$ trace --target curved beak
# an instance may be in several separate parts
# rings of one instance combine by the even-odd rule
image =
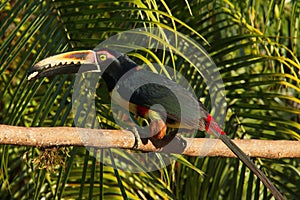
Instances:
[[[27,80],[34,80],[43,77],[53,76],[59,74],[66,74],[77,73],[78,71],[82,72],[91,71],[95,71],[100,72],[100,66],[98,65],[95,52],[91,50],[83,50],[79,51],[74,51],[60,54],[49,57],[42,60],[37,63],[28,71],[27,76]]]

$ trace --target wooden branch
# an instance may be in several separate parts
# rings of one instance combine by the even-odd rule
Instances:
[[[123,130],[117,130],[91,129],[72,127],[36,127],[32,128],[4,125],[0,125],[0,144],[4,144],[39,147],[68,146],[83,146],[103,148],[114,148],[131,149],[134,145],[135,139],[134,135],[131,131]],[[178,153],[191,156],[209,156],[213,157],[217,156],[226,157],[236,157],[219,139],[197,138],[191,138],[175,137],[169,144],[162,148],[156,148],[149,140],[147,144],[142,144],[142,141],[139,142],[139,146],[137,150],[148,152],[151,151],[156,151],[172,153]],[[272,140],[255,140],[245,139],[243,140],[233,140],[248,156],[253,157],[270,158],[274,159],[279,158],[300,158],[300,141]]]

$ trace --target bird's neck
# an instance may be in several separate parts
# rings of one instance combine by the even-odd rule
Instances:
[[[103,74],[102,76],[106,83],[109,91],[111,92],[115,87],[117,82],[121,79],[120,78],[132,69],[136,68],[138,66],[135,62],[130,59],[125,55],[124,56],[120,56],[118,59],[118,61],[114,61],[114,62],[110,64]]]

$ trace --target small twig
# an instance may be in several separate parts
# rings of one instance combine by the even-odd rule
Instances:
[[[134,134],[130,131],[124,130],[119,130],[91,129],[72,127],[36,127],[32,128],[26,127],[21,127],[5,125],[0,125],[0,144],[4,144],[39,147],[68,146],[83,146],[103,148],[117,148],[130,149],[134,146],[135,140]],[[191,138],[175,137],[166,147],[158,149],[149,141],[147,144],[143,144],[140,140],[138,150],[149,152],[150,151],[161,151],[171,153],[179,153],[191,156],[209,156],[213,157],[217,156],[226,157],[236,157],[219,139],[197,138]],[[281,158],[300,158],[300,141],[272,140],[261,140],[245,139],[243,140],[233,140],[245,153],[251,157],[272,158],[272,159]]]

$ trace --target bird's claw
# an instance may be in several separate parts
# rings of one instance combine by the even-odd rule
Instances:
[[[134,135],[135,139],[134,145],[133,145],[132,149],[137,149],[139,146],[140,136],[137,128],[135,127],[134,126],[131,130],[131,131]]]
[[[134,128],[126,128],[129,130],[134,134],[135,139],[134,146],[133,145],[132,149],[137,149],[139,147],[140,143],[140,140],[144,145],[147,144],[149,138],[146,136],[148,135],[146,130],[142,128],[136,127],[132,127]]]

